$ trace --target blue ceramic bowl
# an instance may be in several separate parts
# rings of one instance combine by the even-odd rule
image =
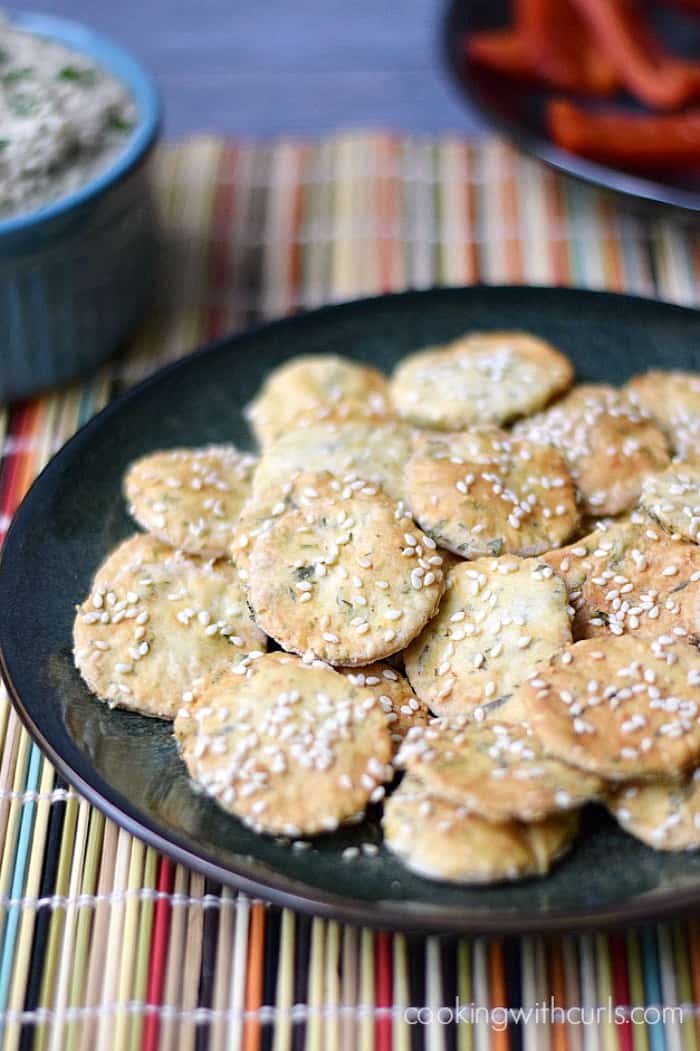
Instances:
[[[87,55],[122,81],[135,99],[139,119],[123,151],[106,170],[79,189],[39,209],[0,221],[0,402],[15,399],[92,369],[120,345],[143,314],[151,285],[156,243],[156,221],[148,179],[148,162],[159,130],[160,106],[154,83],[134,58],[110,40],[77,23],[47,15],[19,14],[13,22],[24,29],[53,39]]]

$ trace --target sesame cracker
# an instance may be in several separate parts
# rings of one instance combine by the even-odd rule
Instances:
[[[579,521],[576,492],[564,459],[553,449],[514,438],[497,428],[482,428],[478,430],[448,434],[428,434],[416,440],[416,450],[406,467],[406,499],[414,516],[421,526],[437,543],[464,558],[516,554],[529,557],[560,546],[574,533]]]
[[[405,655],[406,673],[417,695],[437,714],[448,715],[467,713],[506,698],[537,664],[571,641],[570,617],[565,583],[537,559],[521,559],[516,556],[461,562],[448,573],[447,589],[437,614],[408,648]]]
[[[178,449],[153,453],[132,463],[124,478],[124,489],[130,512],[139,525],[165,543],[189,553],[209,558],[226,555],[240,510],[249,494],[256,458],[228,444],[191,449]]]
[[[483,884],[515,880],[529,876],[546,874],[553,863],[569,849],[578,827],[578,818],[576,812],[562,813],[539,822],[526,824],[518,821],[490,822],[453,801],[428,791],[418,778],[408,775],[386,803],[383,824],[385,843],[409,869],[424,877],[449,882]]]
[[[263,448],[290,429],[291,425],[304,414],[323,414],[324,410],[350,406],[362,412],[380,416],[386,413],[388,403],[386,378],[377,369],[346,357],[330,354],[315,354],[295,357],[269,374],[255,399],[246,409],[246,415],[258,441]]]
[[[235,567],[223,560],[208,562],[172,550],[150,535],[136,534],[115,549],[98,570],[88,596],[77,609],[73,632],[75,664],[92,692],[109,704],[164,718],[174,718],[184,696],[200,676],[246,660],[250,654],[265,651],[268,639],[252,620]]]
[[[469,813],[476,813],[490,821],[502,821],[515,818],[527,821],[540,820],[550,814],[581,807],[586,801],[600,797],[603,790],[603,781],[594,775],[585,773],[544,752],[537,738],[524,726],[496,720],[485,723],[476,723],[462,719],[435,719],[427,726],[410,730],[396,758],[397,765],[418,777],[428,790],[462,805]]]
[[[541,408],[556,394],[568,388],[573,378],[573,370],[568,360],[552,346],[539,338],[522,332],[471,333],[441,347],[431,347],[405,357],[396,368],[391,381],[391,399],[400,415],[418,426],[446,430],[457,430],[483,423],[501,424]]]
[[[174,731],[191,777],[224,808],[258,831],[295,838],[333,831],[341,823],[354,819],[392,776],[390,731],[380,706],[364,687],[354,686],[347,677],[318,661],[307,661],[290,654],[275,651],[251,663],[243,676],[227,671],[204,680],[195,701],[178,712]]]
[[[616,638],[582,640],[544,662],[518,691],[527,713],[528,723],[548,753],[610,780],[626,780],[644,777],[676,776],[700,760],[700,703],[697,686],[700,681],[700,653],[684,641],[671,639],[661,648],[656,640],[625,635]],[[572,659],[564,663],[562,655],[567,653]]]
[[[287,510],[253,543],[249,572],[249,599],[257,622],[286,649],[301,654],[308,652],[335,665],[365,665],[400,651],[419,632],[435,612],[445,586],[440,555],[404,511],[379,490],[368,493],[360,490],[320,497],[309,510]],[[381,590],[374,582],[379,578],[389,585]],[[407,535],[416,542],[409,545]],[[312,597],[301,601],[301,595]]]
[[[587,384],[576,387],[564,398],[545,411],[517,424],[514,431],[516,436],[553,447],[563,455],[582,498],[582,509],[589,515],[616,515],[634,506],[638,499],[644,475],[664,468],[670,462],[667,440],[647,412],[614,388],[604,384]]]
[[[680,781],[642,781],[626,783],[611,791],[606,800],[608,808],[625,830],[656,850],[673,851],[696,850],[700,848],[700,778],[697,768]]]

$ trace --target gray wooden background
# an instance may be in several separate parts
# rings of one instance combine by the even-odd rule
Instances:
[[[463,131],[476,126],[461,104],[442,69],[439,37],[444,9],[443,0],[44,0],[16,5],[85,21],[116,38],[139,56],[157,78],[165,99],[168,135],[178,136],[197,130],[210,130],[236,135],[259,137],[286,133],[308,136],[337,128],[374,126],[419,133]]]

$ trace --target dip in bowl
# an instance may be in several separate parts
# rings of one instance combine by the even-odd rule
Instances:
[[[5,337],[0,363],[0,402],[19,397],[95,367],[126,338],[145,308],[154,273],[155,217],[148,181],[148,163],[158,131],[160,111],[156,90],[149,76],[129,54],[109,40],[76,23],[49,16],[23,14],[0,26],[0,327]]]

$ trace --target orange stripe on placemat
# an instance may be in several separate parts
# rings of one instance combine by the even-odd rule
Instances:
[[[207,319],[207,338],[212,339],[222,336],[226,327],[226,314],[224,304],[224,295],[227,290],[230,273],[230,250],[229,233],[236,204],[236,174],[239,151],[237,147],[227,144],[221,148],[212,210],[211,229],[213,236],[211,244],[209,263],[209,292],[211,303]]]
[[[476,151],[472,144],[464,143],[461,148],[463,153],[464,168],[463,191],[464,195],[463,208],[467,234],[464,247],[464,284],[476,283],[481,279],[479,254],[477,243],[479,228],[477,183],[478,165]]]
[[[547,941],[548,970],[549,976],[550,994],[554,1005],[565,1009],[568,1005],[567,998],[565,968],[560,939],[552,938]],[[556,1014],[552,1020],[550,1029],[551,1051],[567,1051],[569,1043],[566,1023]]]
[[[545,180],[546,203],[548,215],[550,232],[549,249],[554,283],[562,285],[571,283],[571,275],[569,253],[569,245],[562,235],[566,224],[566,216],[565,195],[562,180],[556,177],[554,172],[546,171],[543,176]]]
[[[506,988],[505,966],[502,941],[492,941],[489,946],[488,959],[488,968],[490,992],[490,1000],[491,1008],[500,1007],[507,1008],[508,1004]],[[507,1029],[492,1029],[490,1033],[489,1051],[508,1051],[509,1045],[509,1037]]]
[[[501,152],[502,172],[502,191],[501,195],[502,211],[502,220],[505,228],[502,246],[509,280],[519,282],[523,280],[523,271],[522,242],[513,233],[518,227],[520,208],[520,197],[517,173],[518,156],[514,149],[503,147]]]
[[[168,950],[171,906],[168,897],[159,897],[156,902],[154,912],[153,930],[146,999],[147,1004],[157,1007],[161,1004]],[[160,1025],[159,1013],[155,1010],[146,1014],[143,1030],[142,1043],[142,1051],[157,1051]],[[173,863],[165,858],[160,858],[157,885],[158,892],[168,895],[172,894],[175,867]]]
[[[624,267],[620,243],[615,230],[615,212],[611,201],[602,197],[599,204],[603,230],[603,250],[606,269],[605,278],[605,287],[615,291],[625,291],[624,272]]]
[[[296,308],[301,299],[301,292],[303,281],[303,254],[301,240],[301,235],[304,218],[304,206],[305,202],[303,177],[306,170],[306,164],[311,152],[307,146],[299,145],[296,149],[295,183],[293,191],[292,208],[292,233],[290,237],[289,254],[289,288],[290,304],[292,308]]]
[[[259,902],[252,905],[249,933],[247,968],[245,995],[245,1012],[257,1012],[262,1004],[263,994],[264,968],[265,906]],[[244,1023],[242,1046],[242,1051],[259,1051],[261,1036],[261,1025],[258,1017],[247,1016]]]

